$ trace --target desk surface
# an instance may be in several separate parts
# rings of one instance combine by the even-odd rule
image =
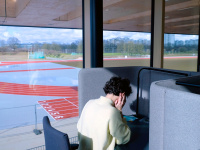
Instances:
[[[131,137],[130,141],[126,144],[122,145],[117,145],[115,146],[115,150],[148,150],[149,148],[149,123],[146,122],[140,119],[139,121],[138,119],[132,122],[127,122],[127,123],[131,130]]]

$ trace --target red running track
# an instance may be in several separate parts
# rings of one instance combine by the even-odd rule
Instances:
[[[18,84],[14,83],[0,82],[1,87],[0,89],[0,93],[7,94],[21,95],[40,96],[49,96],[64,97],[66,98],[38,101],[38,103],[56,120],[72,117],[74,117],[78,116],[78,90],[77,86],[52,86],[38,85]]]
[[[43,101],[38,101],[38,102],[52,117],[56,120],[67,118],[74,117],[78,116],[78,98],[61,98],[63,99],[58,99]]]
[[[77,90],[77,86],[55,86],[37,85],[20,84],[14,83],[0,82],[1,87],[0,89],[0,93],[9,94],[20,95],[24,95],[41,96],[50,96],[67,97],[71,97],[78,96]]]
[[[42,101],[38,101],[39,104],[56,120],[72,117],[74,117],[78,116],[78,90],[77,86],[56,86],[38,85],[20,84],[16,83],[0,82],[0,93],[7,94],[19,95],[40,96],[48,96],[63,97],[65,98],[58,99],[46,100]],[[51,69],[43,69],[23,70],[18,70],[4,71],[0,71],[0,73],[13,72],[34,71],[56,70],[65,69],[75,69],[73,68],[53,68]]]
[[[11,61],[3,62],[5,61],[0,62],[0,66],[11,65],[23,64],[34,63],[39,63],[54,62],[70,62],[79,61],[83,61],[81,59],[79,60],[50,60],[36,61]]]

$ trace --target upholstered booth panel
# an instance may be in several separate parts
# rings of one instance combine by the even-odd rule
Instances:
[[[155,81],[171,79],[175,79],[183,77],[190,76],[191,72],[173,70],[163,69],[153,68],[147,67],[143,67],[139,72],[138,76],[139,82],[138,87],[139,85],[139,94],[138,99],[139,97],[138,106],[138,113],[139,115],[149,117],[149,107],[150,93],[150,89],[151,83]]]
[[[79,73],[79,90],[78,88],[79,94],[79,116],[84,106],[88,100],[98,98],[102,95],[105,95],[103,88],[105,84],[111,77],[115,76],[119,76],[124,78],[128,78],[131,82],[131,85],[133,92],[127,99],[127,102],[123,109],[124,114],[128,115],[135,114],[136,104],[137,81],[137,72],[142,68],[140,67],[117,67],[113,68],[98,68],[82,69]]]
[[[165,81],[159,81],[152,83],[151,88],[151,92],[150,99],[151,97],[150,106],[150,128],[149,149],[152,150],[196,150],[200,149],[200,118],[199,120],[200,112],[200,88],[191,87],[187,86],[176,85],[175,80],[167,80]]]
[[[135,114],[137,110],[138,111],[138,115],[146,117],[149,117],[149,108],[150,90],[150,86],[152,82],[160,80],[173,79],[184,77],[187,75],[196,74],[195,72],[180,71],[174,70],[161,69],[148,67],[136,66],[132,66],[134,67],[121,67],[99,68],[94,68],[82,69],[79,73],[79,112],[79,116],[85,104],[88,100],[98,98],[102,95],[105,95],[103,89],[103,87],[108,80],[113,76],[118,76],[127,78],[131,81],[131,85],[133,92],[129,97],[128,96],[127,102],[123,109],[123,113],[126,115],[130,115]],[[176,74],[178,73],[184,73],[182,74]],[[138,104],[137,101],[137,96],[138,98]]]

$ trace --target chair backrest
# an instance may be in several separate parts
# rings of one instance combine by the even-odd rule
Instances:
[[[44,116],[43,121],[43,125],[45,141],[46,150],[70,150],[70,145],[68,135],[57,130],[51,126],[48,116]]]

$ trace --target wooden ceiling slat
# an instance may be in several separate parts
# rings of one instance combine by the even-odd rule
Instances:
[[[0,0],[0,24],[7,25],[16,25],[54,27],[77,28],[82,28],[82,0],[21,0],[15,1],[7,0],[7,17],[5,17],[5,0]],[[151,0],[103,0],[104,23],[104,30],[137,31],[150,32],[151,20]],[[198,27],[197,25],[199,17],[199,6],[200,0],[170,0],[165,2],[166,5],[165,10],[165,17],[166,15],[165,23],[167,32],[188,33],[189,34],[193,33],[197,34]],[[194,29],[188,29],[190,28],[196,28]]]

